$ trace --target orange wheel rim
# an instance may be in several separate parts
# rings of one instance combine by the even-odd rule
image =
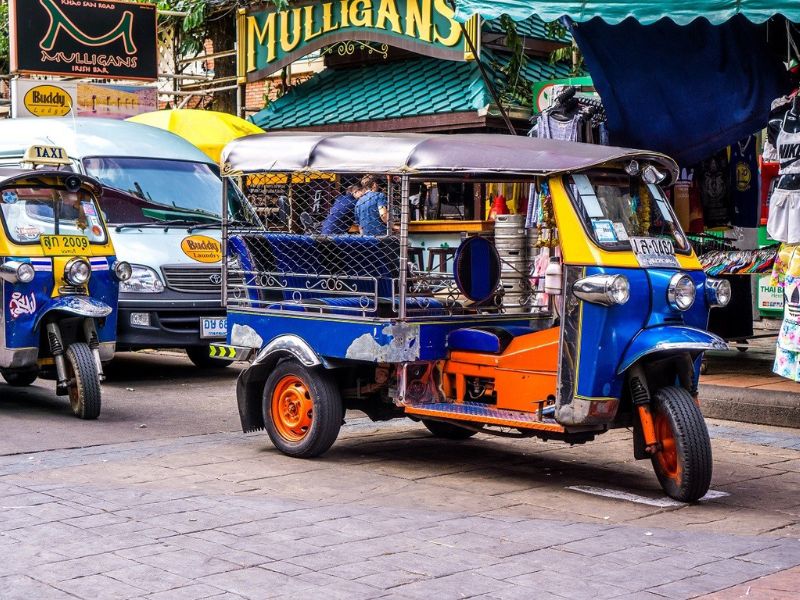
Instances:
[[[310,430],[313,418],[313,401],[306,385],[303,380],[294,375],[287,375],[279,381],[273,392],[271,400],[271,409],[272,419],[278,433],[288,441],[297,442],[305,438]]]
[[[657,460],[663,473],[671,479],[675,480],[679,480],[680,470],[676,441],[673,431],[668,419],[664,414],[658,413],[655,417],[654,424],[656,435],[660,445],[660,449],[656,455]]]

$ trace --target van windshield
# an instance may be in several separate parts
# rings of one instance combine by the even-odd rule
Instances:
[[[565,178],[567,188],[588,233],[600,247],[615,250],[631,250],[631,238],[653,238],[667,240],[673,244],[675,251],[682,253],[690,253],[690,246],[663,191],[658,185],[645,183],[638,177],[633,177],[621,171],[607,171],[573,175]]]
[[[106,186],[120,190],[127,194],[128,202],[124,196],[116,197],[114,202],[101,201],[108,223],[117,224],[185,220],[200,223],[219,223],[221,219],[221,206],[222,182],[214,166],[204,163],[159,159],[116,157],[95,157],[82,160],[87,174],[97,179]],[[229,213],[234,220],[250,220],[250,212],[244,199],[232,184],[228,189]]]

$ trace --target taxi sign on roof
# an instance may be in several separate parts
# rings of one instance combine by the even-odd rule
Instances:
[[[29,163],[35,165],[47,165],[51,166],[62,165],[69,165],[71,162],[67,153],[63,148],[56,146],[36,145],[28,148],[22,160],[22,163]]]

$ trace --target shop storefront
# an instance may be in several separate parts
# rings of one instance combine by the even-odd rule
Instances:
[[[253,83],[313,50],[321,53],[327,68],[248,118],[267,131],[416,132],[508,132],[509,122],[517,134],[525,135],[531,127],[532,83],[569,76],[571,64],[550,62],[550,53],[569,44],[569,38],[549,36],[542,20],[535,16],[516,24],[514,30],[517,55],[509,48],[509,36],[498,20],[481,21],[476,17],[463,30],[446,3],[399,0],[357,10],[351,2],[349,11],[342,12],[345,3],[318,3],[277,13],[265,8],[241,14],[240,26],[243,50],[240,60],[242,78]],[[499,196],[500,213],[524,213],[529,191],[505,186],[468,188],[441,183],[416,190],[420,199],[411,231],[421,267],[444,268],[464,235],[491,235],[495,223],[487,218]],[[506,119],[499,109],[494,95],[502,95]],[[292,48],[294,27],[298,33],[298,44]],[[289,43],[281,37],[285,27]]]

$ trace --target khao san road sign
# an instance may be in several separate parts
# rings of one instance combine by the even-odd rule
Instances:
[[[238,73],[241,80],[258,81],[300,58],[325,46],[344,41],[375,42],[412,51],[416,53],[443,59],[462,61],[472,58],[461,24],[454,20],[454,11],[446,0],[329,0],[323,1],[293,3],[285,10],[277,11],[273,5],[266,4],[239,12],[238,30],[239,66]],[[478,49],[478,17],[467,23],[467,30]]]
[[[158,55],[156,32],[156,6],[152,4],[99,0],[10,0],[9,15],[11,72],[23,74],[44,74],[96,78],[153,80],[157,79]]]

